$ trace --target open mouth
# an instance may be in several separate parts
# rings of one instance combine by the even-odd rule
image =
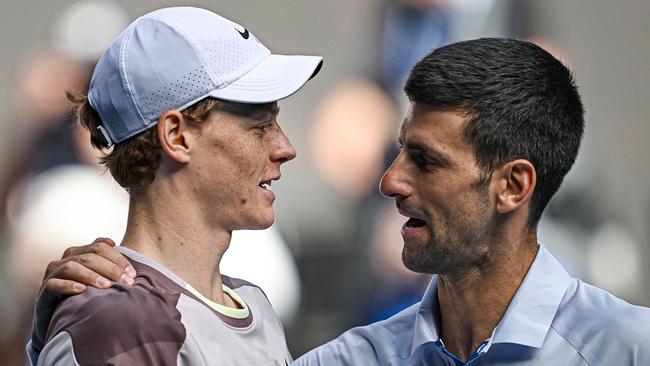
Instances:
[[[404,228],[415,228],[422,227],[426,225],[426,222],[423,220],[415,218],[409,218],[407,222],[404,224]]]
[[[266,181],[262,181],[259,185],[261,188],[266,190],[271,191],[271,184],[272,180],[268,180]]]

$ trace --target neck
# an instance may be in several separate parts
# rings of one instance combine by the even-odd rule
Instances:
[[[468,359],[472,352],[476,350],[480,344],[491,336],[494,329],[501,320],[517,290],[521,284],[537,253],[537,247],[536,235],[534,231],[518,242],[493,244],[487,263],[482,264],[480,268],[474,268],[459,275],[439,275],[437,290],[440,313],[440,330],[441,338],[448,350],[464,360]]]
[[[235,306],[234,302],[223,293],[219,265],[222,257],[229,246],[231,235],[230,231],[206,224],[204,215],[198,207],[170,193],[168,189],[152,185],[146,192],[131,198],[127,228],[122,245],[151,258],[172,271],[205,296],[221,305]]]

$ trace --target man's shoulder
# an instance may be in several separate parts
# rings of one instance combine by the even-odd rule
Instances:
[[[413,340],[416,318],[420,303],[419,302],[387,319],[369,325],[352,328],[333,340],[313,350],[296,360],[296,365],[328,365],[333,364],[342,365],[379,364],[392,357],[405,358],[409,357]]]
[[[576,279],[570,285],[560,305],[552,326],[559,334],[570,342],[578,351],[598,357],[599,353],[613,350],[621,355],[635,353],[639,350],[650,350],[650,308],[633,305],[619,298],[604,290]]]
[[[606,325],[623,325],[630,328],[639,329],[650,333],[650,327],[645,326],[650,320],[650,308],[634,305],[629,303],[598,287],[588,284],[576,279],[570,285],[559,307],[559,319],[568,321],[579,320],[581,324],[599,327]]]
[[[43,354],[72,352],[80,363],[104,362],[120,355],[141,359],[143,355],[147,356],[156,353],[173,355],[184,343],[186,336],[185,328],[181,322],[181,315],[176,306],[180,293],[157,289],[146,283],[137,283],[133,286],[115,285],[108,289],[99,289],[89,288],[82,294],[70,297],[61,302],[52,317]],[[62,351],[63,347],[68,351]]]
[[[62,331],[66,331],[71,334],[73,338],[82,339],[93,331],[100,332],[108,339],[118,339],[131,333],[153,333],[163,328],[168,329],[172,323],[180,323],[180,314],[176,308],[180,292],[154,287],[146,278],[138,277],[133,287],[114,283],[111,288],[105,289],[88,288],[85,292],[79,295],[68,297],[59,304],[52,318],[46,339],[50,339]]]

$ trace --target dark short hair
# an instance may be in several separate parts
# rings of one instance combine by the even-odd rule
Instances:
[[[533,43],[511,39],[484,38],[451,44],[434,50],[415,65],[405,85],[405,92],[411,102],[420,103],[443,109],[460,109],[467,112],[469,117],[465,130],[466,141],[472,145],[477,161],[486,181],[495,169],[508,162],[520,158],[527,159],[536,167],[537,183],[531,201],[531,210],[528,222],[531,227],[538,222],[547,204],[559,188],[565,176],[575,162],[584,129],[584,109],[572,73],[559,61],[547,52]]]

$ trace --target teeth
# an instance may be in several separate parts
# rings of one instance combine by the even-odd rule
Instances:
[[[271,184],[269,183],[263,182],[265,183],[261,183],[260,185],[263,189],[270,190]]]

